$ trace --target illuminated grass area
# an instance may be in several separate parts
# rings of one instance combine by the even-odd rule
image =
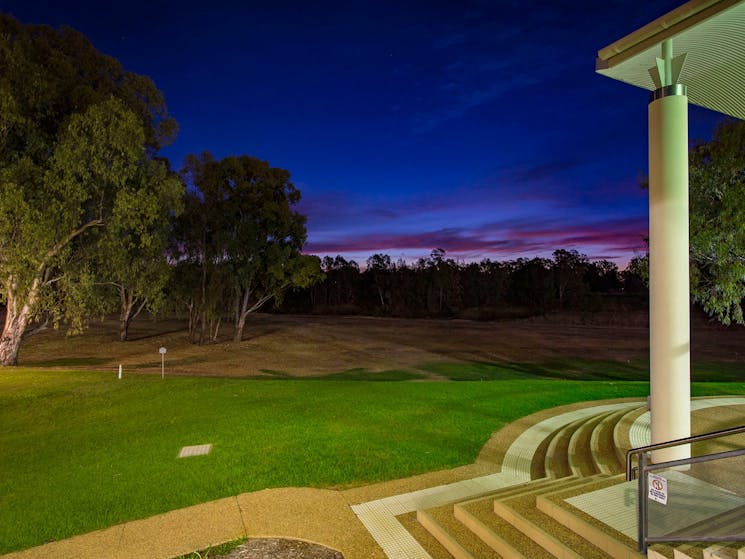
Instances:
[[[285,486],[338,486],[386,480],[471,463],[491,434],[506,423],[535,411],[576,401],[646,395],[649,387],[644,382],[574,381],[526,378],[489,382],[476,381],[444,382],[253,380],[190,377],[128,376],[118,382],[115,374],[14,369],[0,372],[0,553],[25,548],[177,508],[258,489]],[[744,383],[711,383],[694,385],[694,394],[745,394]],[[181,446],[213,444],[209,455],[176,459]]]

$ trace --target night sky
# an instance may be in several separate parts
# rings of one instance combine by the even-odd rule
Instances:
[[[638,183],[647,170],[647,92],[595,74],[594,59],[600,49],[681,4],[682,0],[580,2],[471,1],[275,2],[141,2],[0,0],[0,9],[26,23],[67,24],[84,33],[99,50],[120,60],[127,70],[150,76],[164,93],[170,111],[181,127],[176,142],[162,151],[178,170],[186,154],[208,150],[218,157],[246,153],[288,170],[304,196],[299,209],[308,216],[308,254],[345,256],[361,263],[378,251],[410,261],[441,248],[458,261],[548,256],[557,248],[575,249],[595,259],[608,258],[623,267],[631,256],[645,252],[648,198]],[[708,139],[720,115],[695,107],[689,109],[691,139]]]

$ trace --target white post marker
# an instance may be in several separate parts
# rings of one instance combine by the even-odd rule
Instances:
[[[118,371],[118,379],[121,380],[122,378],[122,366],[120,363]]]
[[[159,350],[160,355],[161,353],[162,363],[162,379],[164,379],[164,357],[167,351],[168,350],[164,347],[161,347]]]

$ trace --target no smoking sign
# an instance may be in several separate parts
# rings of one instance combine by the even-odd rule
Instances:
[[[650,473],[648,476],[648,495],[649,499],[662,504],[665,505],[667,504],[668,491],[667,486],[667,480],[663,477]]]

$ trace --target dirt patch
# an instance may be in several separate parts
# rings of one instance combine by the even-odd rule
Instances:
[[[344,559],[342,553],[320,545],[298,540],[278,538],[259,538],[252,539],[236,548],[227,554],[218,556],[222,559]]]
[[[24,341],[19,358],[20,365],[105,370],[116,370],[121,363],[126,371],[160,373],[159,346],[167,347],[166,374],[284,377],[321,376],[353,370],[376,372],[404,370],[421,373],[422,378],[437,379],[436,375],[422,371],[421,367],[452,363],[543,363],[566,358],[627,362],[648,359],[649,331],[641,319],[619,324],[605,322],[584,324],[570,317],[562,321],[555,318],[514,320],[502,322],[475,322],[463,320],[419,320],[361,317],[258,315],[250,317],[242,342],[233,342],[231,328],[223,326],[219,343],[202,346],[189,343],[184,322],[175,320],[153,321],[140,318],[131,328],[132,341],[117,342],[118,326],[115,320],[94,323],[82,336],[68,338],[62,332],[48,331]],[[745,346],[745,329],[716,327],[699,321],[692,327],[692,355],[697,360],[741,361]]]

